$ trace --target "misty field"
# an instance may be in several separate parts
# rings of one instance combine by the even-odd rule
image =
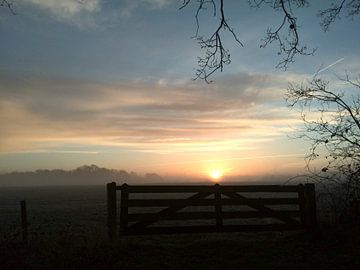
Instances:
[[[30,233],[34,234],[44,232],[51,232],[69,230],[77,230],[81,231],[85,229],[94,230],[99,230],[104,229],[106,217],[106,202],[105,187],[101,186],[79,186],[67,187],[16,187],[0,188],[0,232],[12,231],[20,225],[20,206],[19,202],[22,200],[27,200],[27,206],[28,218],[30,225]]]
[[[95,231],[105,233],[106,227],[106,192],[104,186],[60,186],[56,187],[14,187],[0,188],[0,215],[1,219],[0,232],[14,232],[18,231],[20,223],[20,200],[26,200],[30,235],[36,235],[40,233],[54,233],[58,231],[65,231],[69,230],[73,232],[81,233],[85,231]],[[248,218],[240,221],[244,223],[277,223],[278,221],[271,218],[261,220]],[[215,220],[193,220],[183,224],[186,225],[210,225],[214,224]],[[155,194],[155,198],[183,198],[189,196],[187,193],[180,194],[176,194]],[[198,207],[194,206],[183,209],[189,211],[211,211],[213,207],[209,206]],[[223,206],[224,211],[241,210],[251,210],[251,208],[244,206]],[[153,212],[162,209],[161,207],[135,208],[133,212]],[[148,194],[132,194],[132,198],[140,198],[142,199],[154,197],[154,195]],[[156,225],[169,225],[181,222],[179,221],[159,221]],[[290,206],[273,206],[274,209],[279,208],[284,208],[284,210],[299,210]],[[275,196],[294,197],[296,193],[283,193]],[[273,195],[261,193],[255,196],[269,197]],[[239,222],[239,220],[228,220],[229,223]],[[255,194],[246,194],[247,197],[251,197]],[[120,192],[118,192],[118,205],[119,203]]]
[[[321,233],[315,236],[305,232],[294,232],[240,233],[216,234],[139,236],[125,237],[111,243],[106,236],[106,209],[105,186],[83,186],[81,187],[48,187],[0,188],[0,231],[1,235],[0,256],[0,269],[266,269],[345,269],[355,269],[360,267],[360,227],[348,226],[340,228],[322,228]],[[20,219],[19,200],[27,200],[30,240],[28,244],[21,243],[19,231]]]

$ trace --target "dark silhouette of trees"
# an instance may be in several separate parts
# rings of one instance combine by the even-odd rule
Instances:
[[[346,95],[344,91],[335,92],[329,89],[331,85],[326,81],[316,76],[306,84],[289,85],[286,95],[286,99],[289,106],[300,108],[302,120],[304,124],[297,137],[310,141],[310,152],[307,157],[307,167],[310,178],[323,186],[333,198],[333,202],[346,208],[350,206],[354,206],[359,207],[360,197],[360,97],[359,93],[360,87],[360,79],[351,79],[347,73],[344,78],[339,78],[350,93]],[[326,162],[319,168],[319,163],[313,169],[312,164],[321,161]]]
[[[231,63],[230,53],[224,44],[223,39],[223,35],[227,32],[231,34],[237,44],[244,46],[238,37],[236,31],[229,25],[225,5],[229,1],[223,0],[196,0],[197,7],[195,15],[197,27],[195,38],[204,52],[204,56],[198,57],[198,67],[196,70],[195,79],[202,79],[209,83],[211,82],[210,78],[216,71],[223,71],[224,66]],[[265,48],[274,42],[278,47],[278,54],[281,58],[276,67],[282,69],[287,69],[288,65],[294,62],[297,55],[313,55],[316,49],[308,49],[307,45],[302,45],[298,25],[298,18],[296,15],[296,9],[309,7],[311,1],[303,0],[248,0],[250,7],[259,8],[266,5],[272,8],[278,14],[275,16],[281,16],[282,20],[280,24],[276,26],[269,26],[264,37],[262,38],[260,48]],[[351,19],[360,13],[360,0],[342,0],[328,3],[324,3],[324,9],[317,11],[320,18],[320,24],[324,31],[328,31],[331,24],[343,15]],[[219,23],[215,29],[209,37],[204,37],[199,34],[199,14],[210,8],[213,12],[213,17],[219,17]],[[191,2],[195,2],[195,0],[184,0],[180,9],[187,7]]]
[[[126,182],[130,184],[137,183],[160,183],[164,181],[162,177],[155,173],[148,173],[143,176],[139,175],[134,172],[129,172],[121,170],[102,168],[95,165],[84,165],[72,170],[63,170],[59,169],[47,170],[39,170],[27,172],[15,172],[0,174],[0,186],[38,186],[69,185],[102,185],[110,181]]]

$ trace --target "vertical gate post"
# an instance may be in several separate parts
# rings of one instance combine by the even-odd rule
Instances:
[[[312,184],[309,183],[305,184],[305,192],[306,212],[306,217],[308,230],[313,231],[315,231],[317,228],[316,206],[315,189],[315,185],[311,183]]]
[[[215,184],[214,187],[215,192],[214,190],[215,207],[216,225],[217,231],[222,231],[223,224],[222,215],[221,195],[220,185],[219,184]]]
[[[128,186],[125,182],[121,187],[121,196],[120,215],[120,234],[126,234],[127,229],[128,225],[128,198],[129,200]]]
[[[305,188],[303,184],[299,184],[298,187],[299,208],[300,214],[300,221],[302,225],[303,228],[307,228],[307,213],[305,197]]]
[[[108,234],[110,239],[112,240],[116,238],[116,214],[117,210],[116,203],[116,184],[117,183],[113,182],[107,184],[107,216]]]
[[[28,224],[27,215],[26,202],[27,201],[23,200],[21,202],[20,200],[21,216],[21,220],[22,236],[22,240],[25,242],[29,241],[28,240]]]

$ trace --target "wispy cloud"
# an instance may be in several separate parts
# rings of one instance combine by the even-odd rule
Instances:
[[[45,12],[50,16],[55,19],[62,22],[74,24],[81,28],[95,25],[93,14],[101,10],[101,0],[19,0],[19,6],[26,6],[39,9]]]
[[[139,8],[143,7],[146,7],[152,9],[161,9],[169,5],[171,1],[169,0],[135,0],[137,1],[131,0],[126,0],[121,6],[121,8],[120,13],[122,17],[126,17],[127,18],[132,17],[135,11],[136,12]]]
[[[73,16],[81,12],[93,12],[99,9],[100,3],[99,5],[99,0],[82,0],[84,1],[78,0],[60,0],[62,1],[54,0],[21,0],[26,3],[30,3],[41,8],[46,9],[58,16]]]
[[[110,84],[63,79],[29,78],[16,78],[9,76],[0,77],[1,113],[2,128],[0,134],[2,144],[0,148],[2,152],[32,150],[57,147],[62,144],[104,145],[118,147],[125,147],[134,151],[162,153],[191,151],[196,152],[209,151],[242,150],[257,147],[255,143],[249,143],[249,138],[270,139],[282,134],[290,122],[296,122],[297,117],[277,105],[279,96],[273,94],[285,84],[282,77],[245,73],[227,78],[224,82],[209,86],[188,81],[163,84],[159,85],[157,81],[151,82],[122,82]]]
[[[200,163],[209,162],[215,162],[213,163],[220,162],[228,161],[245,160],[268,159],[271,158],[271,159],[276,158],[295,158],[293,157],[303,158],[305,154],[298,153],[295,153],[291,154],[280,154],[266,155],[258,156],[238,157],[227,158],[215,159],[211,159],[193,160],[177,162],[158,163],[154,163],[148,166],[154,167],[161,166],[177,165],[188,164]]]

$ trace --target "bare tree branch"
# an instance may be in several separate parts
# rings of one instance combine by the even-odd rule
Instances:
[[[226,17],[224,5],[225,0],[197,0],[197,9],[195,15],[197,29],[195,37],[201,47],[205,52],[204,56],[198,58],[198,67],[196,70],[196,79],[203,79],[208,83],[212,81],[208,79],[217,71],[223,72],[224,66],[231,63],[230,54],[229,50],[223,45],[222,34],[229,31],[236,43],[243,47],[243,43],[239,39],[233,28],[229,25]],[[283,57],[276,67],[286,69],[289,63],[294,62],[295,55],[312,55],[315,50],[308,51],[306,46],[301,46],[298,30],[297,22],[297,18],[293,15],[292,6],[299,8],[307,6],[308,4],[307,0],[248,0],[250,6],[260,8],[263,4],[267,4],[276,11],[281,11],[283,15],[282,23],[274,30],[269,27],[260,47],[263,48],[274,42],[278,43],[279,48],[278,55]],[[200,12],[205,10],[210,6],[213,10],[213,15],[216,17],[219,13],[219,24],[210,37],[204,37],[199,35],[199,16]],[[193,0],[183,0],[180,10],[187,7]]]
[[[342,1],[338,1],[332,2],[330,7],[325,9],[321,10],[318,11],[318,15],[322,20],[320,23],[324,31],[328,31],[331,24],[336,20],[341,18],[340,14],[344,12],[345,12],[345,16],[351,19],[353,19],[354,16],[359,15],[360,11],[360,0],[340,0]]]
[[[196,23],[197,27],[195,37],[199,44],[201,49],[205,50],[205,55],[201,57],[198,57],[198,67],[196,70],[196,75],[195,79],[199,78],[204,80],[208,83],[212,82],[208,78],[218,70],[223,71],[225,65],[229,64],[231,63],[229,50],[224,47],[222,39],[222,34],[225,32],[229,32],[233,37],[236,43],[243,47],[243,44],[238,38],[233,28],[229,25],[225,14],[224,7],[224,0],[219,0],[219,6],[217,5],[216,0],[198,0],[198,5],[197,10],[195,15]],[[217,8],[219,7],[219,15],[220,19],[219,23],[217,27],[210,37],[204,37],[199,35],[199,17],[200,12],[206,10],[210,4],[213,11],[213,16],[216,17],[217,15]],[[181,9],[187,6],[192,0],[184,0],[182,6],[179,8]]]
[[[307,157],[307,167],[310,177],[314,180],[328,188],[333,185],[336,188],[345,190],[344,200],[345,206],[355,201],[360,203],[360,94],[357,92],[352,97],[346,96],[342,92],[336,93],[329,90],[329,83],[315,76],[311,81],[306,84],[294,85],[289,85],[286,97],[286,101],[290,107],[299,107],[304,128],[300,130],[298,137],[310,141],[310,151]],[[344,78],[338,77],[347,85],[353,87],[355,90],[360,92],[360,85],[359,80],[352,80],[347,73]],[[324,166],[319,170],[310,166],[313,161],[319,161],[321,160],[326,161]]]
[[[8,8],[8,9],[11,13],[15,15],[16,14],[13,8],[13,1],[5,0],[0,0],[0,7],[4,7]]]
[[[225,0],[183,0],[180,10],[186,7],[192,2],[196,2],[197,9],[195,14],[196,24],[196,38],[200,46],[205,52],[204,56],[198,58],[198,67],[196,70],[196,78],[204,79],[207,83],[211,82],[210,77],[217,71],[223,71],[225,65],[230,64],[231,60],[229,51],[224,45],[222,38],[222,34],[227,31],[231,33],[236,43],[243,47],[243,43],[238,38],[233,28],[229,26],[224,7]],[[275,67],[282,69],[287,69],[289,64],[294,62],[297,55],[313,55],[316,49],[308,49],[306,45],[302,45],[299,31],[298,20],[294,12],[295,9],[309,7],[309,0],[247,0],[250,6],[256,8],[262,8],[265,4],[275,11],[280,12],[282,20],[278,26],[268,28],[264,38],[260,47],[264,48],[273,43],[277,44],[279,49],[277,54],[282,58]],[[340,18],[340,14],[344,13],[351,19],[360,14],[360,0],[339,0],[331,3],[329,7],[319,11],[318,15],[322,18],[321,25],[324,30],[328,31],[329,27],[336,19]],[[199,19],[199,14],[210,7],[215,17],[219,14],[219,24],[210,37],[206,38],[199,35],[199,30],[200,26]]]
[[[265,36],[262,41],[264,43],[259,47],[264,48],[274,42],[278,43],[279,50],[277,55],[282,56],[282,60],[275,66],[278,68],[287,69],[289,63],[293,63],[296,55],[313,55],[315,49],[308,51],[307,46],[300,46],[300,40],[298,30],[297,19],[293,13],[292,6],[294,5],[298,8],[304,7],[308,5],[308,2],[305,0],[249,0],[250,5],[254,7],[260,8],[262,4],[267,4],[271,6],[274,10],[279,11],[283,14],[283,19],[279,26],[274,30],[269,27]]]

